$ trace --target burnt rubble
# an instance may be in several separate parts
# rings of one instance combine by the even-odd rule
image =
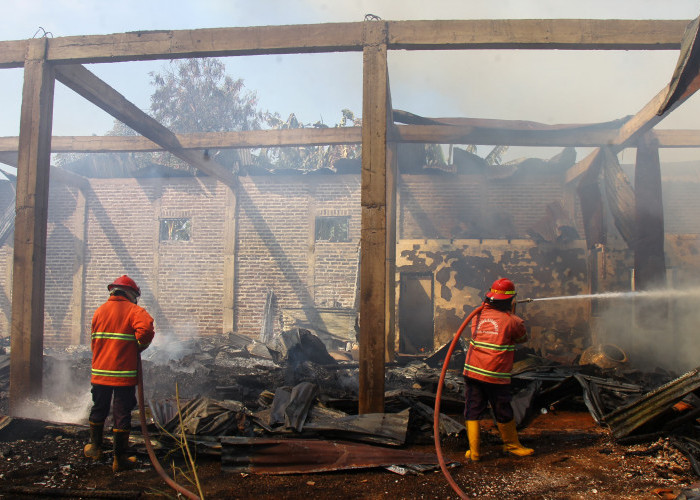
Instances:
[[[433,409],[445,348],[422,357],[400,357],[386,368],[385,414],[358,415],[358,363],[330,354],[313,332],[297,328],[264,343],[238,335],[197,339],[153,345],[142,358],[150,435],[158,441],[160,451],[174,450],[183,437],[197,449],[199,454],[220,457],[225,470],[275,474],[366,467],[414,466],[413,472],[423,467],[436,468],[437,462],[434,454],[401,455],[387,450],[432,442]],[[517,349],[513,380],[515,419],[521,430],[543,413],[568,410],[589,412],[596,424],[610,429],[611,438],[620,444],[663,443],[686,457],[694,473],[700,476],[700,376],[697,369],[680,376],[660,369],[646,373],[625,366],[566,365],[542,358],[527,348]],[[74,424],[86,424],[89,405],[90,350],[87,346],[45,350],[45,392],[54,385],[60,373],[74,394],[83,394],[81,414]],[[461,416],[463,405],[463,381],[458,361],[451,360],[441,401],[440,432],[444,439],[464,439],[465,431]],[[286,453],[314,453],[322,444],[341,442],[319,458],[320,464],[289,460]],[[9,371],[1,367],[8,354],[0,355],[0,398],[6,409]],[[288,450],[275,459],[269,450]],[[345,453],[356,453],[348,459],[338,460]],[[140,429],[134,417],[135,435]],[[464,353],[460,345],[456,357]]]

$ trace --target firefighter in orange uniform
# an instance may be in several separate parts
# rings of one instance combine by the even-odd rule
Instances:
[[[465,391],[465,416],[469,447],[464,457],[473,461],[479,461],[480,430],[479,420],[490,403],[503,441],[503,450],[518,456],[526,456],[532,454],[534,450],[522,446],[518,438],[513,410],[510,403],[512,398],[510,381],[514,358],[515,344],[526,342],[528,338],[523,319],[514,314],[516,290],[512,281],[503,277],[495,281],[484,299],[484,307],[472,321],[472,335],[466,356],[464,369]]]
[[[129,468],[132,462],[127,453],[131,424],[131,413],[137,403],[135,393],[139,353],[149,346],[154,336],[153,319],[145,309],[137,305],[141,290],[130,277],[123,275],[107,286],[110,295],[108,300],[95,311],[92,321],[91,345],[92,351],[92,373],[91,377],[93,405],[89,416],[90,426],[90,443],[84,447],[84,455],[97,461],[102,458],[104,424],[111,407],[113,419],[113,442],[114,458],[112,467],[114,472]]]

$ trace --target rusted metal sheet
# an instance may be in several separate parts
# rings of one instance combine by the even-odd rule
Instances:
[[[304,424],[304,430],[315,432],[327,438],[341,437],[345,439],[385,445],[399,446],[405,444],[410,414],[406,411],[401,413],[373,413],[332,418],[314,418]]]
[[[335,441],[313,440],[225,437],[221,439],[222,449],[222,471],[262,474],[285,474],[308,473],[365,468],[382,467],[394,465],[425,465],[438,463],[437,455],[374,446],[370,445]]]
[[[603,420],[610,427],[614,438],[618,439],[626,436],[663,413],[689,393],[700,388],[700,367],[699,367],[664,385],[646,394],[639,399],[604,416]]]

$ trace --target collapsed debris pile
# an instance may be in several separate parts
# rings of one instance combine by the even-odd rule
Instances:
[[[314,333],[303,329],[288,330],[265,343],[237,335],[163,343],[144,352],[143,361],[145,388],[151,431],[162,453],[171,452],[183,437],[196,448],[199,455],[219,458],[224,471],[276,474],[381,467],[401,473],[418,472],[437,468],[436,455],[405,450],[406,445],[431,443],[435,395],[445,348],[423,357],[398,357],[386,370],[385,414],[358,415],[358,363],[350,357],[329,352]],[[540,414],[565,410],[588,411],[598,425],[609,428],[613,440],[622,444],[652,443],[649,449],[670,448],[686,457],[694,473],[700,477],[700,396],[700,375],[696,369],[681,376],[664,371],[643,372],[619,365],[601,367],[596,364],[564,365],[538,356],[531,350],[522,347],[517,351],[513,379],[515,416],[519,428],[527,428]],[[463,381],[460,368],[464,352],[460,345],[451,361],[441,402],[440,433],[446,439],[464,439],[465,429],[460,416],[463,408]],[[78,392],[89,396],[90,351],[86,345],[62,350],[45,349],[45,386],[54,382],[58,372],[68,377]],[[6,405],[9,370],[0,370],[1,404]],[[82,414],[76,423],[86,424],[88,407],[83,403]]]

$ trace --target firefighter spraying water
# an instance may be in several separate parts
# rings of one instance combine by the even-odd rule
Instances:
[[[469,448],[465,456],[472,461],[480,461],[480,421],[487,408],[487,404],[491,405],[503,442],[503,450],[518,456],[526,456],[533,453],[532,449],[523,447],[518,439],[511,401],[512,397],[510,381],[514,358],[515,345],[526,342],[528,337],[523,320],[514,314],[516,290],[513,281],[503,278],[495,281],[484,297],[484,306],[477,314],[472,324],[472,332],[463,372],[465,383],[465,420],[469,444]]]
[[[470,461],[480,461],[480,431],[479,420],[488,402],[492,406],[503,442],[503,451],[519,456],[529,456],[535,451],[520,445],[511,406],[510,375],[513,364],[515,344],[527,341],[527,335],[523,320],[514,314],[516,290],[512,281],[503,277],[493,283],[482,304],[471,312],[459,328],[448,350],[442,369],[435,401],[433,433],[436,450],[441,469],[451,487],[462,498],[468,498],[455,482],[448,470],[441,451],[439,426],[440,404],[443,384],[450,358],[466,326],[474,319],[472,326],[472,337],[466,357],[464,370],[465,384],[465,416],[469,446],[465,456]]]

